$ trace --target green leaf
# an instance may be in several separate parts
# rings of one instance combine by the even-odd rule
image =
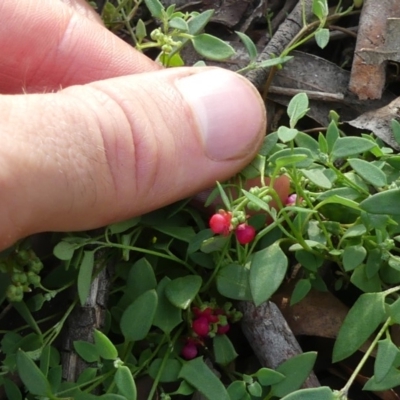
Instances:
[[[130,341],[136,341],[144,339],[148,333],[152,324],[154,316],[156,311],[158,300],[157,294],[155,290],[148,290],[137,298],[133,303],[129,305],[122,315],[120,323],[120,327],[125,340]]]
[[[270,163],[275,164],[279,168],[286,167],[284,166],[295,164],[297,168],[308,168],[313,162],[313,154],[309,149],[305,148],[296,148],[292,149],[288,148],[276,152],[271,155],[268,160]]]
[[[192,35],[196,35],[203,30],[203,29],[207,24],[210,20],[214,12],[214,10],[207,10],[194,17],[190,18],[190,20],[188,20],[189,32]]]
[[[132,301],[148,290],[155,289],[157,284],[153,268],[146,258],[141,258],[132,265],[129,272],[125,289],[126,293]]]
[[[282,381],[285,377],[286,376],[281,373],[276,371],[268,368],[260,368],[256,373],[255,375],[262,386],[272,386],[270,385],[276,384]]]
[[[177,29],[181,31],[186,32],[189,30],[189,27],[187,23],[183,18],[175,17],[170,20],[169,21],[169,27],[175,29]]]
[[[216,335],[213,339],[213,345],[215,360],[218,364],[225,365],[229,364],[231,362],[238,356],[233,345],[228,336],[224,335]]]
[[[368,279],[370,279],[376,275],[380,268],[383,262],[382,259],[382,250],[378,248],[377,248],[370,250],[367,260],[365,268],[366,275]]]
[[[345,206],[359,211],[360,209],[359,205],[358,203],[354,201],[338,195],[334,195],[325,199],[320,203],[319,203],[317,208],[319,208],[326,204],[340,204]]]
[[[261,397],[262,393],[262,389],[261,385],[257,382],[256,381],[251,383],[247,386],[247,389],[250,395],[256,397]]]
[[[372,149],[373,147],[377,146],[376,143],[370,141],[364,138],[356,137],[339,137],[335,142],[332,151],[331,156],[335,159],[344,158],[362,153]]]
[[[97,399],[106,400],[127,400],[125,396],[120,395],[111,393],[107,394],[105,394],[98,397],[94,397],[93,400]],[[83,398],[78,400],[88,400],[90,400],[86,397]],[[85,393],[85,396],[87,396],[87,393]],[[77,400],[79,399],[75,399]]]
[[[339,398],[333,393],[331,388],[323,386],[323,387],[316,388],[302,389],[286,396],[280,400],[334,400]]]
[[[9,379],[5,378],[3,378],[3,383],[6,396],[7,399],[18,400],[22,400],[22,396],[21,392],[19,388],[14,382]]]
[[[178,381],[179,374],[183,365],[176,359],[168,359],[163,363],[163,358],[157,358],[153,360],[149,368],[148,372],[151,378],[155,379],[158,377],[159,381],[163,383],[175,382]],[[161,367],[162,369],[161,374],[160,371]]]
[[[178,394],[182,395],[187,396],[193,393],[194,393],[195,389],[189,384],[185,381],[183,380],[180,384],[178,389],[174,392],[169,394],[174,394],[178,395]]]
[[[254,43],[251,38],[244,33],[238,31],[234,31],[239,37],[245,47],[250,59],[250,62],[254,61],[257,57],[258,53],[256,45]]]
[[[392,367],[386,375],[384,379],[379,382],[378,383],[374,375],[364,386],[362,390],[375,391],[383,391],[391,389],[400,385],[400,371],[397,369]]]
[[[128,400],[137,400],[137,391],[135,383],[131,372],[127,366],[121,364],[118,368],[116,373],[114,377],[114,381],[121,395],[122,395]]]
[[[284,143],[286,143],[293,140],[296,137],[299,132],[297,129],[292,129],[284,126],[280,126],[277,132],[279,139]]]
[[[199,232],[193,237],[191,238],[187,251],[188,254],[192,254],[200,250],[202,244],[205,240],[210,239],[214,235],[211,229],[204,229]]]
[[[342,256],[343,266],[346,272],[347,271],[351,271],[353,270],[360,265],[361,265],[365,258],[367,254],[367,250],[361,245],[355,245],[353,246],[349,246],[345,248]]]
[[[366,181],[376,187],[382,187],[387,185],[386,175],[380,169],[370,162],[360,159],[348,159],[348,161],[351,166],[357,173],[360,176]]]
[[[211,60],[215,60],[217,61],[226,59],[230,57],[235,54],[235,50],[229,44],[214,36],[204,33],[196,36],[191,39],[194,48],[198,54]]]
[[[217,275],[216,280],[217,288],[220,294],[228,298],[238,300],[252,300],[252,296],[250,291],[249,280],[249,270],[241,265],[232,263],[220,269]]]
[[[389,314],[394,323],[399,324],[400,324],[400,298],[398,299],[388,307],[389,311]]]
[[[195,275],[188,275],[173,280],[169,282],[166,286],[165,292],[166,296],[171,303],[175,306],[182,309],[187,309],[200,289],[202,282],[201,276]]]
[[[311,372],[316,358],[317,352],[308,352],[292,357],[277,367],[276,371],[286,376],[285,379],[271,386],[271,393],[273,396],[282,397],[298,389],[307,378]]]
[[[312,287],[312,286],[309,279],[300,279],[296,284],[291,296],[290,303],[291,306],[299,302],[308,294]]]
[[[72,259],[75,250],[81,246],[75,243],[70,243],[65,241],[61,241],[54,247],[53,252],[54,256],[61,260],[66,261]]]
[[[221,184],[217,181],[216,184],[220,197],[223,202],[226,209],[226,210],[230,210],[231,208],[230,200],[229,199],[224,189]]]
[[[229,395],[230,400],[242,400],[245,398],[244,396],[248,395],[246,388],[246,385],[244,381],[234,381],[228,386],[227,391]]]
[[[395,140],[399,145],[400,143],[400,124],[396,119],[392,119],[391,122],[391,126],[393,134],[393,136]]]
[[[378,383],[382,381],[386,377],[390,370],[396,358],[400,353],[398,348],[389,338],[378,341],[378,348],[376,358],[374,365],[374,380]]]
[[[270,154],[270,153],[274,148],[278,141],[277,131],[273,133],[271,133],[264,137],[262,146],[261,147],[259,151],[259,155],[266,156]]]
[[[287,109],[287,113],[290,118],[290,128],[294,128],[298,121],[305,116],[309,109],[309,103],[307,95],[304,93],[297,93],[290,101]]]
[[[164,8],[162,4],[159,0],[144,0],[146,6],[150,12],[152,16],[157,18],[162,20]]]
[[[320,146],[318,142],[311,136],[302,132],[298,132],[294,140],[297,146],[309,149],[313,154],[317,155],[320,150]]]
[[[135,32],[136,38],[140,44],[147,35],[147,31],[146,26],[143,21],[142,19],[139,19],[136,25]]]
[[[93,334],[94,338],[94,343],[96,347],[97,351],[97,352],[103,359],[110,360],[115,360],[118,356],[118,352],[115,346],[111,341],[105,334],[100,331],[95,329]]]
[[[306,269],[313,272],[317,272],[317,269],[323,264],[324,260],[322,256],[309,252],[305,250],[298,250],[295,254],[296,260]]]
[[[315,39],[318,46],[322,49],[324,49],[327,45],[329,42],[330,37],[330,33],[329,29],[324,28],[319,30],[315,33]]]
[[[300,169],[301,173],[308,179],[316,185],[320,187],[325,189],[329,189],[332,187],[332,183],[324,173],[324,171],[320,169]]]
[[[204,395],[209,400],[231,400],[226,389],[219,379],[203,361],[202,357],[200,357],[185,363],[180,372],[179,377],[184,379],[191,385]]]
[[[352,188],[346,187],[338,187],[340,188],[336,188],[329,190],[323,192],[317,196],[317,200],[321,201],[326,199],[330,197],[337,196],[342,199],[355,200],[359,199],[361,195],[360,192]],[[352,203],[354,204],[352,205],[356,204],[358,203]],[[359,209],[358,206],[357,209]]]
[[[157,293],[159,301],[154,316],[153,325],[161,329],[164,333],[168,334],[178,325],[182,322],[181,309],[178,308],[169,301],[166,294],[166,288],[171,282],[170,278],[165,276],[159,283],[157,287]]]
[[[359,297],[347,315],[339,331],[337,339],[334,345],[333,354],[333,362],[337,362],[346,358],[358,350],[361,346],[377,328],[381,323],[385,316],[385,293],[366,293]]]
[[[227,242],[230,240],[230,236],[227,236],[220,235],[212,237],[210,239],[204,240],[201,246],[201,250],[202,252],[207,254],[218,251],[225,247]]]
[[[313,0],[312,7],[313,14],[321,21],[325,20],[329,13],[329,9],[328,7],[327,0]]]
[[[346,230],[346,231],[343,236],[343,238],[347,238],[358,237],[364,235],[367,231],[366,226],[362,224],[359,224],[352,226]]]
[[[111,235],[122,233],[136,226],[140,221],[140,217],[134,217],[134,218],[110,225],[107,228],[107,229]]]
[[[89,363],[99,361],[99,355],[97,347],[92,343],[80,340],[78,340],[73,342],[73,345],[76,352],[83,360]]]
[[[256,64],[257,66],[257,68],[269,68],[273,66],[280,65],[281,65],[289,61],[294,57],[292,56],[287,56],[283,57],[276,57],[265,60],[262,61]]]
[[[356,268],[353,273],[350,279],[351,283],[364,292],[377,292],[381,290],[381,282],[379,274],[374,275],[373,277],[369,279],[366,272],[366,265],[362,264]]]
[[[328,126],[326,135],[326,139],[328,147],[328,152],[331,153],[333,149],[336,142],[339,138],[340,137],[339,130],[337,124],[333,119]]]
[[[158,226],[154,226],[154,229],[167,235],[185,242],[190,242],[190,241],[195,235],[194,229],[191,227],[173,226],[168,224],[164,225],[161,222]]]
[[[379,214],[400,215],[400,209],[399,205],[400,199],[400,189],[394,189],[381,192],[373,195],[369,197],[360,203],[360,208],[369,213],[374,214]]]
[[[16,363],[19,376],[25,386],[29,391],[32,394],[39,396],[47,397],[51,395],[50,387],[49,383],[44,375],[32,359],[28,357],[26,353],[21,350],[18,350],[16,358]]]
[[[319,148],[321,152],[327,154],[328,152],[328,144],[326,139],[324,135],[320,132],[318,136],[318,142]]]
[[[259,207],[261,208],[259,209],[269,212],[270,210],[270,208],[268,204],[252,193],[242,189],[242,191],[246,198]]]
[[[81,306],[82,306],[86,303],[90,290],[92,279],[92,275],[94,264],[94,251],[84,251],[84,253],[79,269],[77,284],[77,288]]]
[[[280,247],[279,242],[277,242],[268,247],[255,253],[251,261],[250,274],[249,280],[252,297],[255,304],[257,306],[268,300],[281,284],[285,276],[288,265],[287,257]]]

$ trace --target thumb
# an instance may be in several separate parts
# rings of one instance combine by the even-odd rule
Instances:
[[[72,86],[57,93],[5,96],[0,98],[0,117],[4,121],[0,154],[0,224],[3,228],[0,238],[0,249],[10,245],[17,239],[41,231],[66,231],[91,229],[147,212],[198,192],[214,184],[216,180],[225,180],[246,165],[258,150],[265,133],[265,110],[259,94],[246,79],[232,72],[215,68],[179,68],[99,81],[83,86]]]

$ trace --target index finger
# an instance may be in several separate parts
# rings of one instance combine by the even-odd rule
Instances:
[[[60,1],[48,0],[2,0],[0,4],[0,47],[4,55],[0,60],[0,93],[19,93],[23,90],[30,92],[38,92],[59,90],[60,88],[114,77],[159,69],[158,65],[137,51],[96,22],[90,20]]]

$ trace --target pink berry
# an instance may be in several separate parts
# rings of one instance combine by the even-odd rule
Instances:
[[[285,204],[288,206],[290,206],[296,204],[297,196],[297,194],[292,194],[291,196],[290,194],[286,200]]]
[[[231,325],[227,324],[222,326],[223,325],[218,326],[217,331],[217,333],[223,335],[221,334],[225,334],[230,330],[230,326]]]
[[[201,316],[193,321],[192,326],[193,331],[199,336],[201,337],[205,337],[208,335],[209,331],[209,323],[207,317],[203,316]]]
[[[235,232],[238,242],[243,245],[249,243],[254,239],[256,232],[254,227],[250,225],[244,223],[239,225],[238,225]]]
[[[193,343],[191,342],[187,342],[181,351],[181,355],[186,359],[188,360],[192,359],[196,357],[198,352],[197,346]]]
[[[209,221],[209,225],[211,230],[216,234],[228,235],[229,233],[231,221],[231,214],[223,210],[220,211],[220,212],[213,215],[212,216]]]

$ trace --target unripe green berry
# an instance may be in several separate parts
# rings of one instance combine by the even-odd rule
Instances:
[[[164,52],[166,54],[168,54],[172,52],[172,46],[167,44],[163,44],[165,45],[162,45],[161,49],[163,53]]]
[[[28,262],[28,270],[33,272],[37,274],[43,269],[43,264],[40,259],[36,258],[31,260]]]
[[[32,271],[29,271],[27,274],[28,282],[34,286],[35,287],[39,286],[41,281],[41,277]]]
[[[6,295],[9,301],[14,302],[18,302],[22,300],[23,298],[23,290],[21,286],[9,285],[8,289],[7,287]]]
[[[21,264],[25,264],[30,258],[30,252],[27,250],[19,250],[16,255],[17,261]]]
[[[20,272],[16,272],[12,275],[11,279],[14,284],[25,284],[27,281],[27,277],[26,273]]]

